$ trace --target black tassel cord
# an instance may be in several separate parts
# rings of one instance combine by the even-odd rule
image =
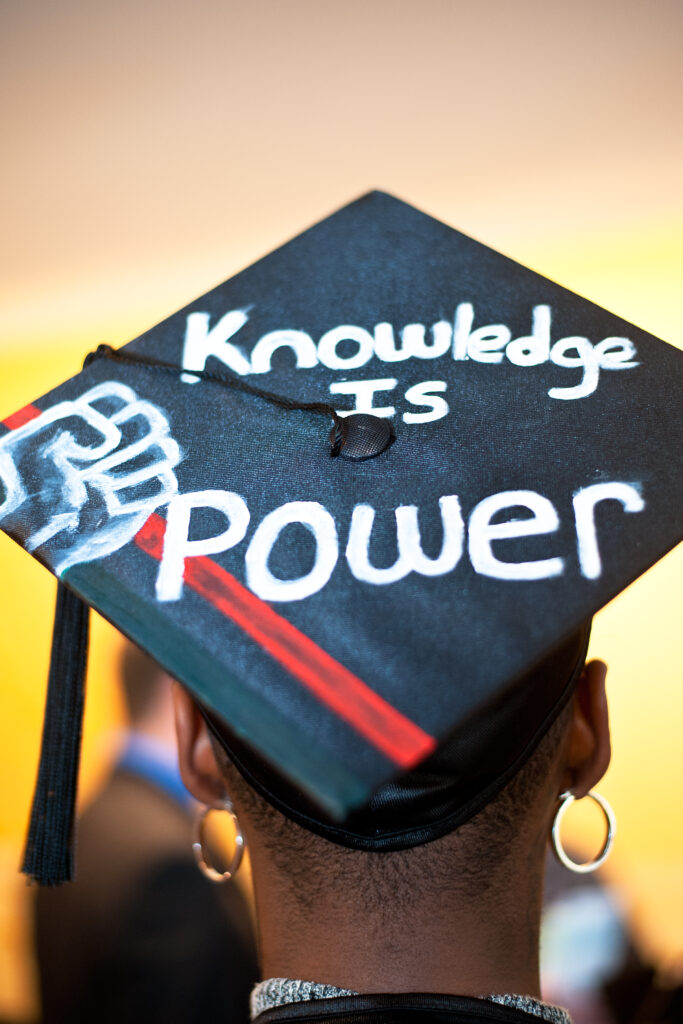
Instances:
[[[331,417],[334,424],[330,439],[330,456],[337,457],[342,449],[345,437],[345,424],[343,418],[331,404],[320,402],[298,402],[288,397],[259,388],[227,372],[188,369],[178,365],[148,358],[139,355],[133,356],[117,350],[106,344],[100,344],[97,349],[87,355],[84,362],[84,368],[97,359],[104,358],[130,366],[151,368],[177,376],[182,373],[190,374],[202,380],[211,381],[260,398],[287,411],[298,410]]]
[[[58,582],[57,597],[39,769],[34,795],[22,869],[32,880],[42,885],[55,885],[72,880],[74,873],[74,829],[78,771],[79,767],[89,626],[89,607],[62,583]]]

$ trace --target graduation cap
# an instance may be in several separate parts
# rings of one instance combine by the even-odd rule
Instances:
[[[373,192],[337,212],[115,352],[104,346],[89,356],[82,372],[5,421],[0,443],[0,526],[58,576],[60,582],[42,754],[24,869],[41,882],[68,878],[89,606],[95,608],[192,691],[214,732],[245,777],[283,813],[335,841],[364,849],[395,849],[434,839],[476,813],[512,776],[564,703],[584,663],[590,616],[669,550],[680,537],[681,474],[673,469],[681,423],[676,416],[682,357],[674,348],[389,195]]]

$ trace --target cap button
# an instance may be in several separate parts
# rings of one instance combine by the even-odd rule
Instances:
[[[370,414],[362,413],[354,413],[342,419],[342,442],[339,454],[345,458],[358,461],[368,459],[377,456],[387,449],[395,439],[393,428],[390,421]],[[330,437],[333,443],[335,431],[333,427]]]

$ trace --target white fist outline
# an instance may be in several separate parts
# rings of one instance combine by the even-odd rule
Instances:
[[[38,506],[38,515],[45,518],[43,507],[48,501],[52,507],[50,517],[22,541],[27,550],[31,552],[59,537],[60,542],[50,554],[54,560],[53,569],[58,575],[72,565],[111,554],[130,541],[155,509],[166,503],[177,493],[178,486],[174,468],[182,458],[179,446],[169,433],[169,425],[164,413],[151,402],[139,399],[133,388],[115,381],[105,381],[91,388],[77,399],[60,402],[29,422],[0,438],[0,479],[7,493],[0,505],[0,523],[17,513],[21,520],[30,519],[30,505]],[[79,444],[71,430],[59,430],[38,452],[38,458],[48,460],[57,471],[61,490],[30,495],[16,465],[30,445],[34,450],[37,436],[55,423],[75,416],[79,418],[102,439],[90,446]],[[92,491],[101,497],[109,519],[90,528],[82,526],[81,515],[90,503]],[[136,419],[142,424],[142,435],[132,443],[124,443],[121,427]],[[124,492],[154,480],[159,483],[155,493],[127,497]],[[145,454],[153,457],[149,464],[126,472],[124,465]],[[93,407],[96,401],[107,401],[119,406],[112,414],[106,414]]]

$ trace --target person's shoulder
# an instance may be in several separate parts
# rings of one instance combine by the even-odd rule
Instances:
[[[345,1021],[355,1024],[410,1024],[413,1020],[425,1024],[496,1024],[537,1024],[544,1019],[555,1024],[552,1016],[543,1017],[536,1011],[528,1011],[520,1005],[507,1005],[488,999],[426,993],[375,994],[346,996],[285,1004],[265,1010],[256,1017],[254,1024],[278,1024],[286,1022],[309,1022],[313,1024],[340,1024]],[[564,1011],[558,1011],[562,1016],[554,1018],[560,1024],[571,1024]],[[554,1007],[547,1007],[548,1011],[554,1011]]]

